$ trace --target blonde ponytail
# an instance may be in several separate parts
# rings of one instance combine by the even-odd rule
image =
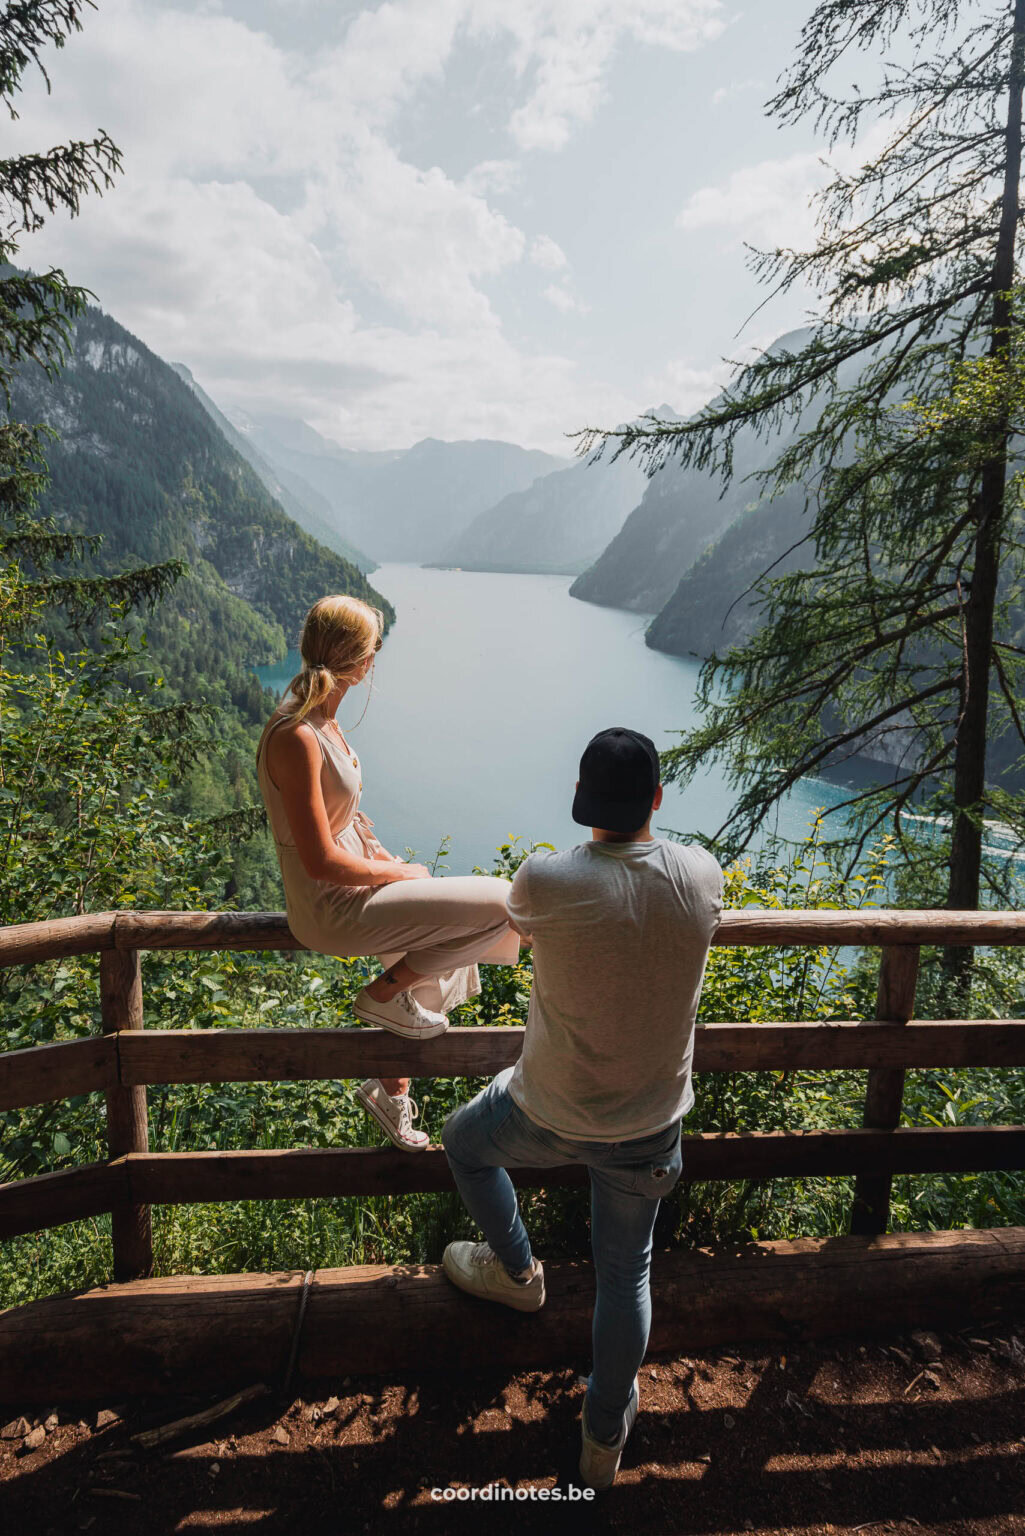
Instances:
[[[292,711],[299,720],[323,704],[337,687],[357,681],[359,670],[380,646],[384,624],[382,612],[359,599],[346,595],[323,597],[311,607],[304,620],[300,642],[304,668],[290,681],[289,690],[295,701]]]
[[[324,703],[336,686],[334,674],[326,667],[305,665],[289,685],[289,690],[297,701],[293,713],[301,720],[312,710],[318,708]]]

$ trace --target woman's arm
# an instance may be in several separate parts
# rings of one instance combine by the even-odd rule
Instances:
[[[306,872],[311,878],[343,886],[367,885],[380,886],[399,880],[430,877],[424,866],[383,859],[371,860],[348,852],[339,847],[332,836],[321,785],[321,751],[312,731],[298,728],[274,731],[265,743],[267,769],[273,782],[279,789],[293,839]]]

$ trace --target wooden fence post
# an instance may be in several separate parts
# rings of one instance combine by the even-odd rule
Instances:
[[[104,1033],[144,1028],[139,950],[102,950],[100,957],[101,1014]],[[150,1206],[125,1203],[112,1210],[112,1231],[115,1280],[119,1282],[146,1277],[152,1273],[153,1262]],[[138,1086],[117,1086],[108,1090],[106,1098],[108,1153],[112,1160],[127,1154],[148,1152],[148,1125],[146,1088]]]
[[[919,964],[919,945],[896,945],[882,948],[875,1019],[906,1024],[913,1017]],[[900,1123],[905,1075],[904,1068],[876,1068],[869,1069],[862,1125],[870,1129],[895,1130]],[[888,1228],[892,1174],[872,1175],[862,1174],[856,1178],[851,1227],[852,1234],[869,1235],[884,1233]]]

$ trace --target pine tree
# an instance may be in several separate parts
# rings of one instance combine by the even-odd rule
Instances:
[[[920,877],[941,859],[948,907],[975,908],[988,881],[999,896],[999,874],[983,865],[984,819],[996,814],[1025,838],[1023,803],[987,776],[987,750],[996,739],[1025,741],[1019,697],[1022,657],[1012,626],[1021,621],[1020,472],[1011,452],[1025,397],[1017,304],[1025,0],[980,9],[952,0],[820,0],[802,30],[797,55],[767,110],[785,125],[810,117],[831,145],[854,143],[869,124],[890,124],[886,146],[855,174],[834,173],[818,200],[818,233],[812,249],[751,252],[754,271],[776,294],[807,283],[815,296],[811,339],[794,350],[774,348],[738,369],[722,397],[683,425],[650,419],[623,431],[582,433],[583,450],[636,454],[654,469],[671,457],[730,477],[734,436],[749,425],[784,445],[757,487],[768,498],[792,485],[805,492],[804,570],[766,573],[755,587],[761,626],[749,641],[707,661],[700,680],[705,719],[669,756],[668,775],[685,782],[711,754],[720,757],[738,797],[720,834],[734,850],[746,845],[770,808],[804,775],[885,741],[898,761],[892,780],[854,794],[840,807],[852,830],[844,839],[852,859],[888,824]],[[881,70],[876,88],[835,94],[831,82],[859,51]],[[922,803],[950,833],[948,845],[912,837],[906,812]],[[897,41],[907,63],[886,60]]]

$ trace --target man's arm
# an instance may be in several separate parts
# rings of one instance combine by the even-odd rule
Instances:
[[[529,878],[525,860],[515,874],[507,901],[507,913],[510,926],[530,945],[533,941],[530,923],[530,910],[528,896],[528,884]]]

